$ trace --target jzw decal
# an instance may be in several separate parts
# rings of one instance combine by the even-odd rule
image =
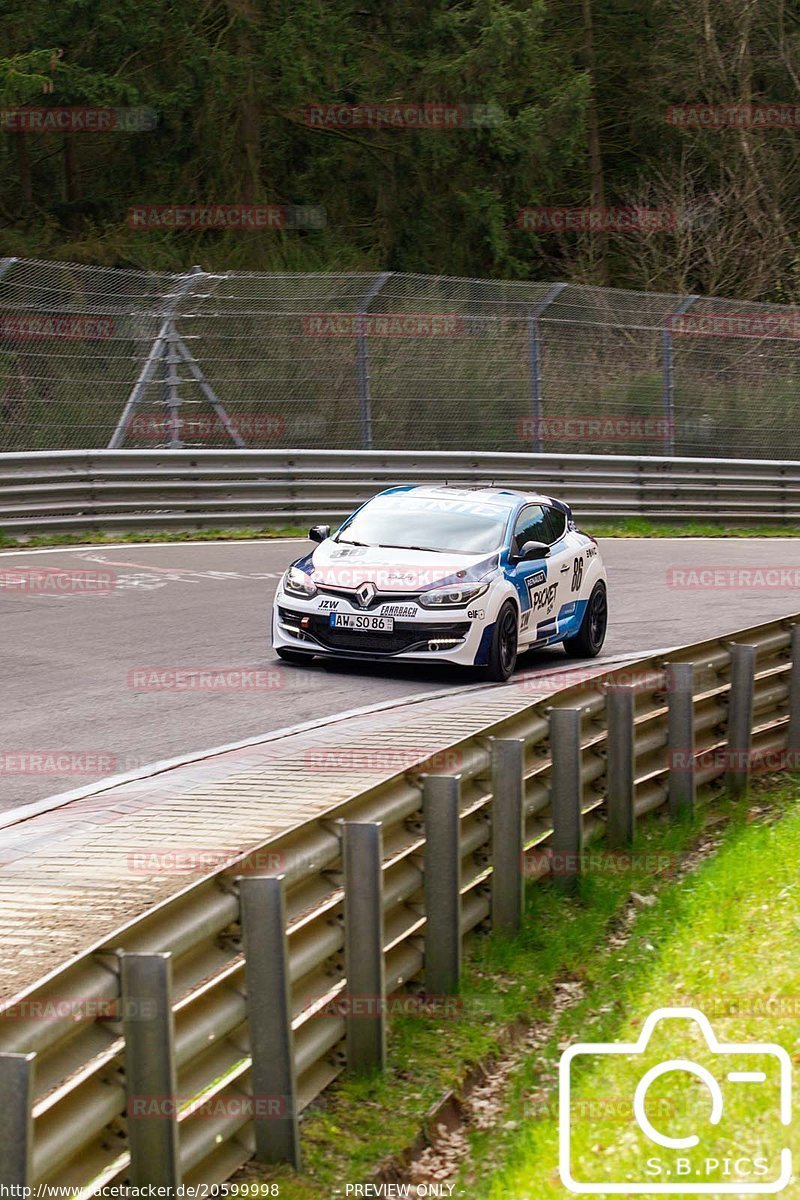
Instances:
[[[536,611],[545,610],[549,613],[553,605],[557,590],[558,584],[554,583],[545,588],[540,591],[534,593],[531,598],[531,610]]]
[[[525,577],[525,584],[527,589],[529,602],[533,602],[534,589],[547,582],[547,572],[542,570],[538,570]]]
[[[339,604],[339,599],[322,599],[320,602],[320,609],[336,609]]]
[[[583,578],[584,562],[583,557],[578,557],[574,559],[573,568],[573,574],[571,584],[571,592],[576,592],[580,590]]]
[[[597,548],[593,546],[589,546],[585,552],[587,561],[593,559],[597,554]]]
[[[524,632],[528,629],[530,621],[530,610],[529,610],[521,614],[519,628],[520,632]]]

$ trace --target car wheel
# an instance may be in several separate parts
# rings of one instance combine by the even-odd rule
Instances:
[[[500,610],[493,632],[485,675],[489,681],[504,682],[509,678],[515,669],[518,650],[518,616],[516,608],[512,601],[507,601]]]
[[[590,596],[579,631],[575,636],[564,639],[563,645],[567,654],[572,657],[583,658],[592,658],[598,655],[605,640],[608,618],[607,594],[605,584],[599,581],[594,587]]]
[[[280,659],[288,663],[297,665],[310,664],[313,654],[292,650],[281,647],[276,649],[276,653]]]

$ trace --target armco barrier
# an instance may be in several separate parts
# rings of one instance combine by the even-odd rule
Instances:
[[[69,1184],[88,1196],[104,1184],[208,1184],[229,1178],[254,1152],[265,1161],[299,1161],[298,1114],[344,1070],[383,1062],[384,1029],[380,1015],[362,1022],[344,1015],[354,997],[391,995],[421,975],[426,991],[446,994],[456,987],[463,935],[487,923],[510,930],[520,923],[523,875],[542,876],[556,861],[580,863],[581,848],[604,831],[609,846],[629,844],[636,821],[653,810],[691,811],[699,788],[726,781],[734,793],[744,787],[751,762],[796,766],[800,750],[800,614],[676,651],[668,662],[650,657],[548,697],[458,743],[458,776],[405,771],[287,834],[251,849],[238,865],[194,883],[0,1007],[0,1180],[7,1185]],[[256,877],[266,852],[280,854],[282,876]]]
[[[612,456],[396,451],[131,450],[0,454],[0,529],[12,534],[54,530],[198,528],[297,523],[344,516],[381,488],[403,483],[498,484],[550,492],[572,504],[582,520],[639,517],[677,520],[701,517],[708,520],[774,523],[800,520],[800,462]]]

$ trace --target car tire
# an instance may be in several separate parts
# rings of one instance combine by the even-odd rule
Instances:
[[[512,674],[516,665],[518,650],[519,619],[517,609],[512,601],[506,601],[501,608],[494,626],[484,677],[491,682],[505,682]]]
[[[306,665],[310,663],[314,655],[307,653],[281,647],[276,649],[277,656],[283,661],[291,664],[300,665]]]
[[[606,634],[608,618],[607,590],[603,581],[598,581],[591,592],[580,628],[575,636],[564,639],[563,645],[567,654],[571,657],[586,659],[596,657],[602,648]]]

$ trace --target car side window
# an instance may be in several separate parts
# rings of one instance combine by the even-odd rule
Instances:
[[[545,522],[547,529],[547,536],[544,540],[550,545],[560,540],[564,535],[566,531],[566,515],[558,509],[554,508],[545,508]]]
[[[522,510],[517,519],[514,531],[514,547],[518,552],[526,542],[531,541],[550,542],[547,533],[547,516],[548,510],[538,505],[531,505]]]

